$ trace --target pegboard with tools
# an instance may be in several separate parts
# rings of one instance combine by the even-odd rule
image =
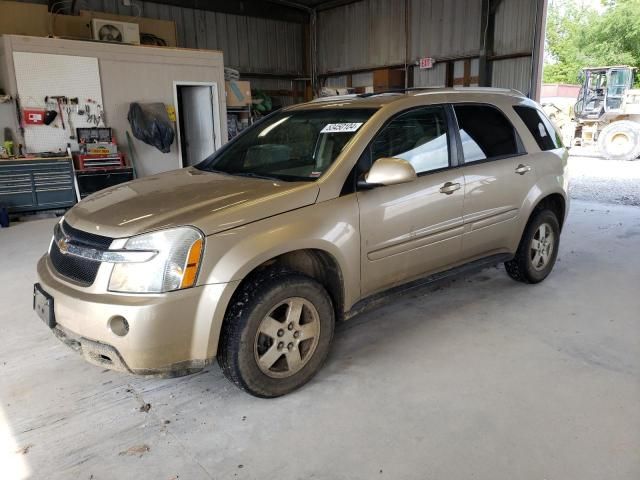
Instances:
[[[13,52],[21,118],[24,111],[44,111],[44,115],[41,123],[29,123],[22,117],[20,127],[24,129],[25,148],[27,152],[64,151],[67,144],[71,144],[73,149],[77,148],[76,128],[102,127],[106,125],[98,63],[97,58],[24,52]]]

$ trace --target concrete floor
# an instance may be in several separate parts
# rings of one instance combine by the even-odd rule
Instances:
[[[640,469],[640,208],[575,201],[563,237],[558,264],[550,277],[540,285],[528,286],[512,282],[501,268],[490,269],[439,288],[416,292],[354,319],[339,328],[328,364],[306,388],[278,400],[261,400],[246,395],[225,380],[216,365],[194,376],[170,380],[147,379],[110,372],[87,364],[54,338],[30,310],[35,261],[47,246],[54,219],[28,222],[0,231],[0,461],[1,479],[284,479],[523,479],[638,480]],[[139,408],[147,402],[151,407],[147,414]]]

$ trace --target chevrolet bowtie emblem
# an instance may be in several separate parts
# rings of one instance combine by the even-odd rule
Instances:
[[[59,239],[57,243],[57,245],[61,253],[65,254],[68,252],[69,248],[69,243],[67,237],[62,237],[64,238]]]

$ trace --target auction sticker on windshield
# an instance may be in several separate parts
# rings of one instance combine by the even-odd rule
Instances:
[[[320,133],[333,133],[352,132],[356,132],[363,123],[361,122],[359,123],[336,123],[328,124],[322,129]]]

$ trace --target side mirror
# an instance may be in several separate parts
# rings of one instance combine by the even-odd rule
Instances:
[[[416,179],[417,175],[413,167],[408,161],[397,158],[380,158],[374,162],[370,170],[365,176],[365,181],[359,182],[358,187],[365,189],[369,189],[383,185],[387,186],[401,184],[410,182]]]

